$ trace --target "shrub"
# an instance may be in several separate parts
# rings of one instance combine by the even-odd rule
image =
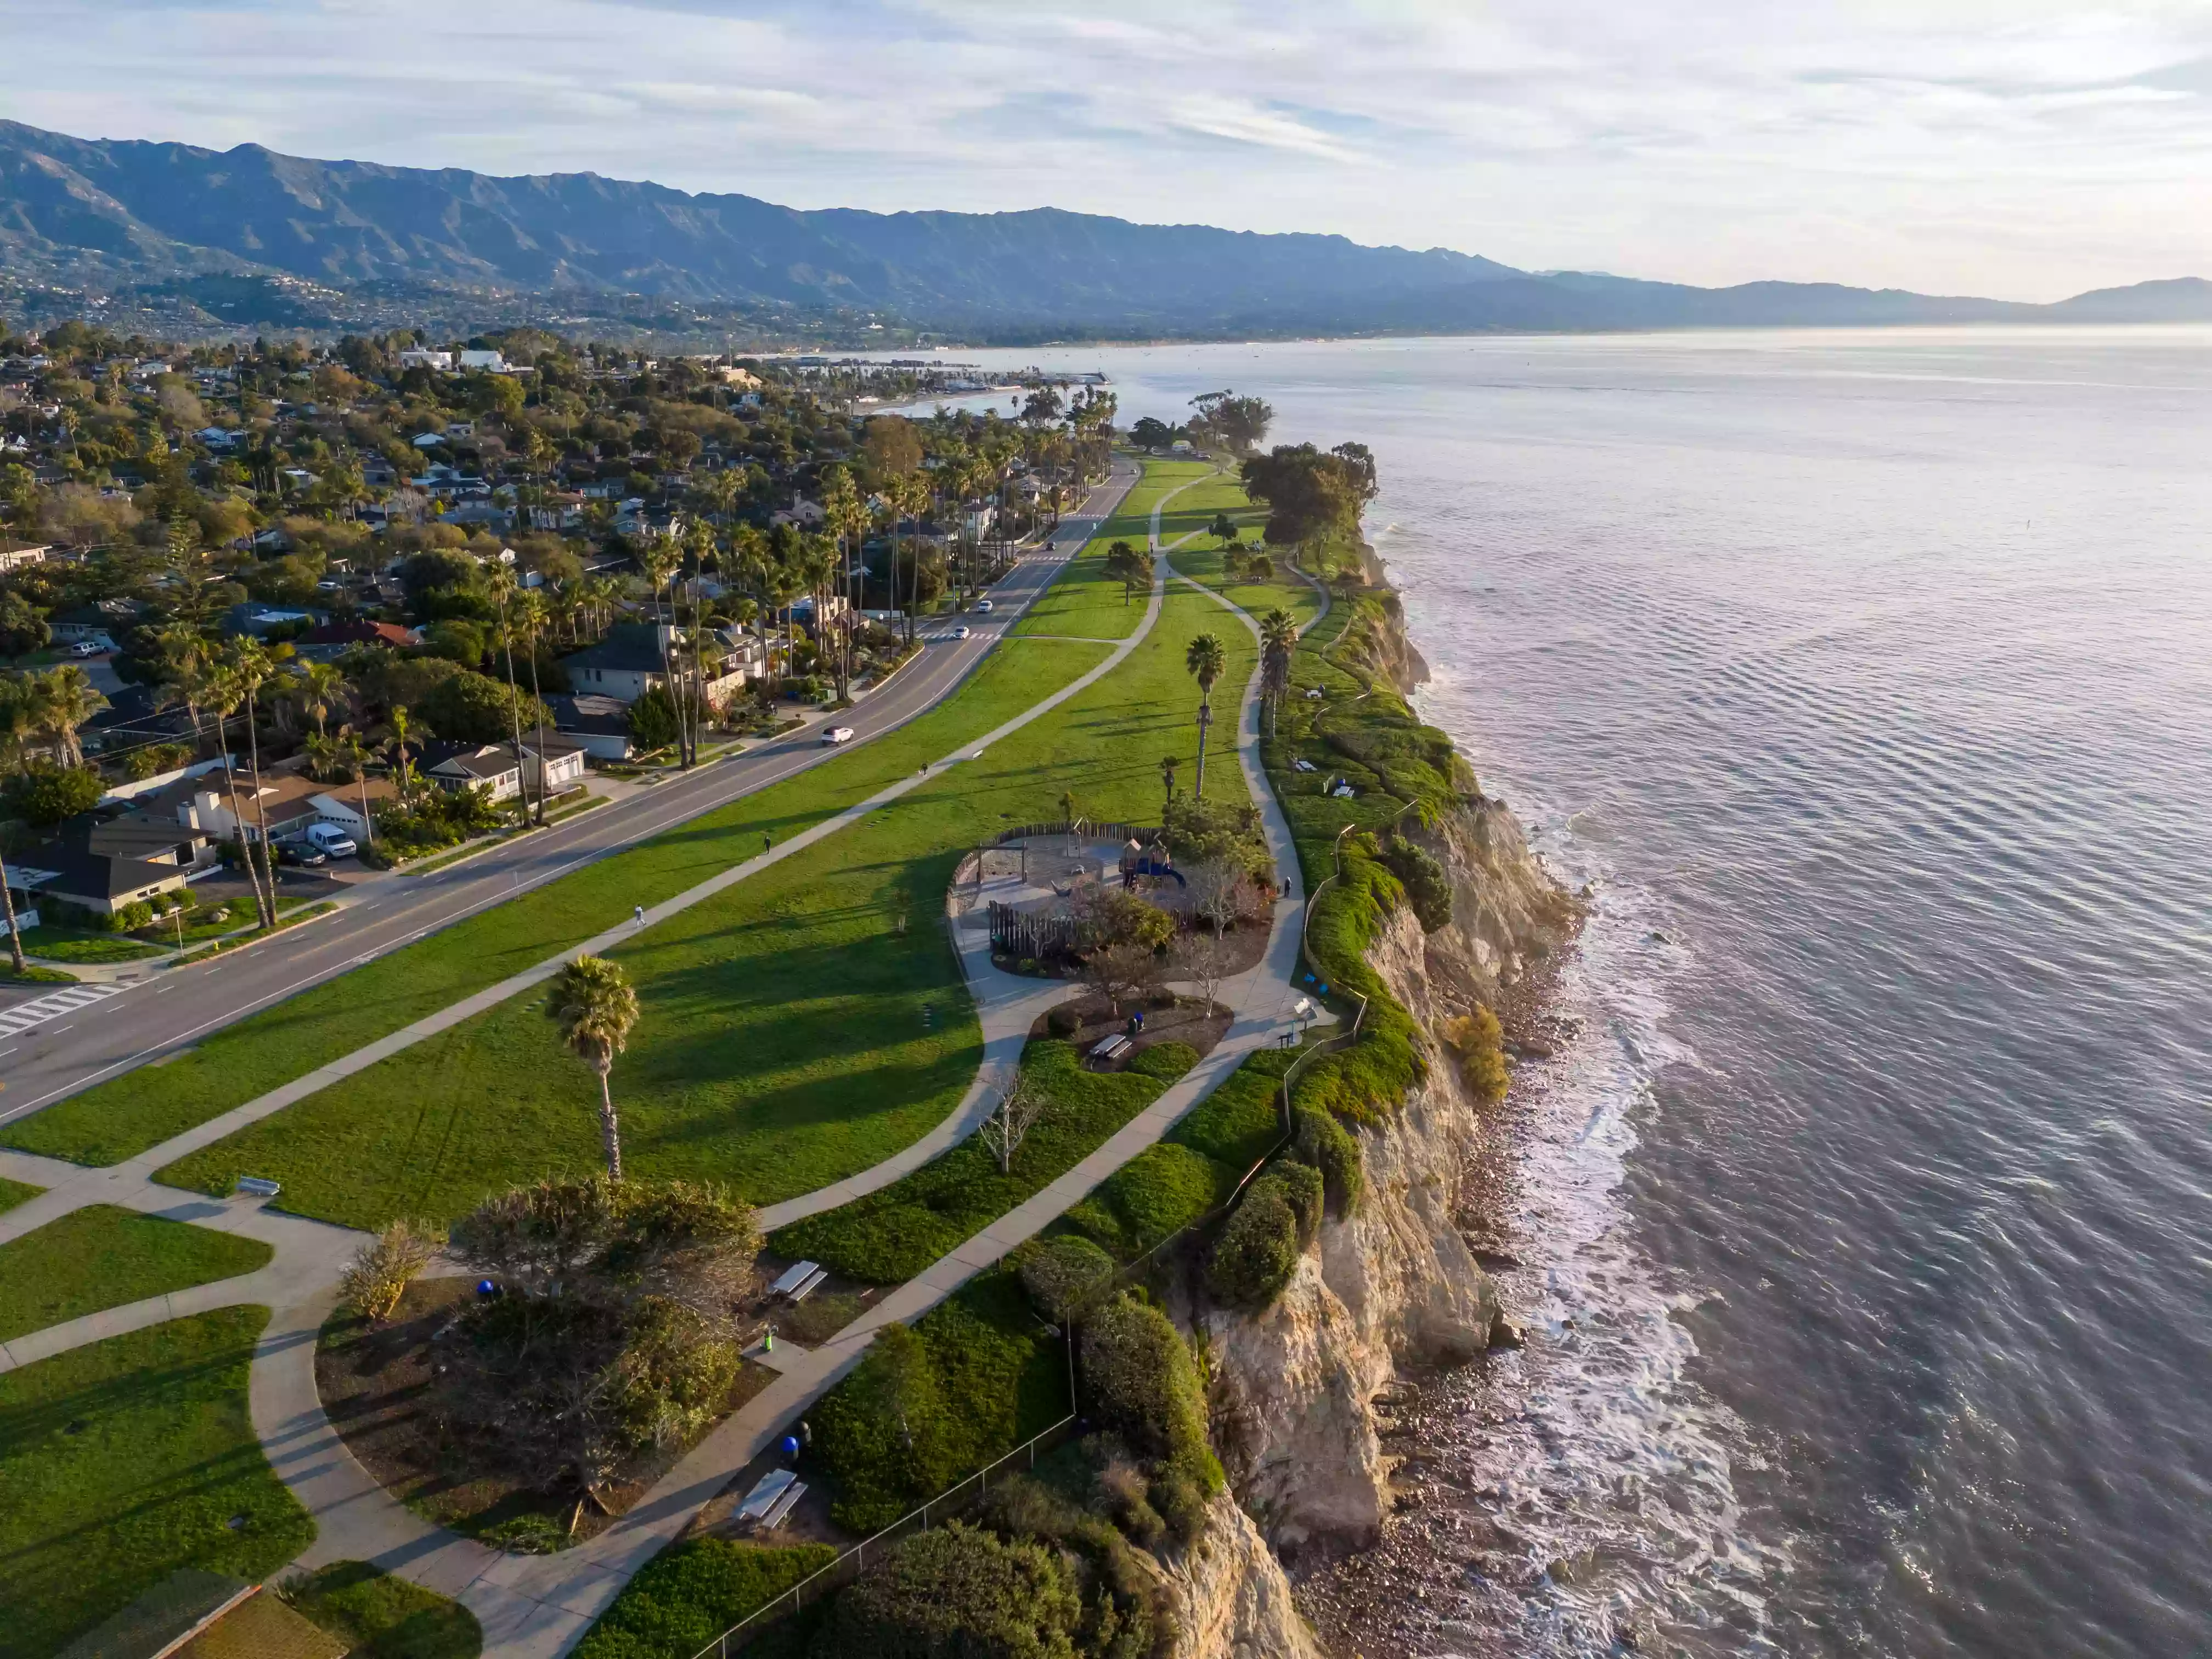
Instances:
[[[678,727],[675,701],[663,686],[653,685],[630,704],[627,717],[628,730],[639,753],[648,754],[671,746],[678,741]]]
[[[407,1285],[428,1267],[443,1242],[434,1233],[404,1219],[389,1224],[361,1249],[339,1280],[340,1298],[360,1316],[374,1322],[386,1319],[397,1309]]]
[[[1271,1305],[1295,1273],[1301,1253],[1298,1218],[1279,1188],[1255,1181],[1223,1228],[1208,1264],[1208,1285],[1214,1297],[1227,1305],[1257,1310]]]
[[[1399,878],[1425,932],[1434,933],[1451,921],[1454,895],[1452,884],[1442,864],[1424,848],[1394,834],[1382,847],[1383,860]]]
[[[987,1531],[957,1522],[911,1537],[838,1597],[812,1649],[817,1656],[869,1655],[869,1659],[951,1659],[954,1655],[988,1659],[1071,1659],[1084,1608],[1073,1575],[1064,1557],[1034,1542],[1008,1542]]]
[[[877,1352],[812,1408],[814,1449],[837,1482],[833,1518],[853,1532],[872,1533],[939,1493],[962,1474],[994,1459],[1066,1413],[1066,1363],[1060,1345],[1042,1329],[1015,1272],[1000,1268],[978,1276],[911,1328],[920,1345],[897,1358],[899,1366],[926,1360],[927,1376],[863,1378]],[[882,1415],[883,1389],[894,1382],[903,1391],[907,1433]]]
[[[766,1547],[713,1536],[695,1536],[665,1550],[641,1568],[574,1650],[576,1659],[659,1659],[699,1651],[731,1626],[835,1559],[836,1550],[826,1545]]]
[[[1293,1150],[1300,1161],[1318,1170],[1323,1180],[1327,1204],[1341,1217],[1355,1212],[1364,1188],[1364,1165],[1358,1140],[1327,1112],[1310,1107],[1295,1108]]]
[[[1504,1034],[1499,1022],[1489,1008],[1477,1004],[1472,1013],[1455,1018],[1443,1027],[1443,1038],[1458,1052],[1463,1079],[1478,1101],[1492,1104],[1504,1097],[1511,1079],[1504,1053]]]
[[[1080,1028],[1080,1019],[1073,1006],[1063,1004],[1052,1009],[1047,1017],[1048,1029],[1052,1036],[1065,1040],[1073,1038]]]
[[[1051,1324],[1062,1325],[1085,1297],[1110,1277],[1115,1267],[1112,1256],[1089,1240],[1074,1235],[1045,1239],[1025,1255],[1018,1269],[1022,1284],[1040,1312]]]
[[[1203,1390],[1188,1346],[1166,1314],[1125,1292],[1092,1314],[1082,1328],[1083,1377],[1093,1415],[1140,1450],[1164,1460],[1210,1492],[1219,1488],[1222,1475],[1206,1440],[1206,1411]]]
[[[1200,1057],[1194,1047],[1178,1041],[1168,1041],[1152,1045],[1139,1051],[1124,1068],[1126,1073],[1170,1083],[1182,1077],[1197,1063]]]
[[[1107,1179],[1086,1203],[1070,1213],[1076,1224],[1109,1245],[1133,1256],[1206,1214],[1219,1200],[1223,1173],[1212,1160],[1187,1146],[1164,1141],[1148,1149]]]
[[[1311,1245],[1317,1236],[1323,1213],[1325,1185],[1320,1170],[1302,1163],[1286,1161],[1277,1164],[1253,1182],[1247,1194],[1265,1188],[1278,1193],[1297,1219],[1301,1248]]]

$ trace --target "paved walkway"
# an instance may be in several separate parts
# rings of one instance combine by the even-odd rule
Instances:
[[[511,1556],[432,1525],[392,1498],[348,1453],[319,1401],[313,1370],[316,1334],[335,1303],[335,1280],[363,1238],[358,1232],[268,1211],[258,1200],[212,1200],[154,1184],[155,1170],[549,978],[571,955],[565,952],[125,1163],[100,1170],[0,1148],[0,1175],[46,1189],[0,1217],[0,1243],[85,1205],[104,1202],[266,1240],[276,1255],[258,1272],[92,1315],[0,1346],[0,1370],[175,1317],[246,1303],[273,1308],[249,1375],[250,1413],[273,1469],[316,1518],[319,1534],[300,1564],[366,1559],[469,1606],[484,1628],[487,1654],[544,1659],[566,1654],[635,1571],[668,1543],[810,1403],[854,1366],[883,1323],[916,1318],[1049,1224],[1201,1102],[1247,1055],[1292,1028],[1301,896],[1295,845],[1259,765],[1259,676],[1245,689],[1237,729],[1239,752],[1283,881],[1264,959],[1221,988],[1235,1018],[1220,1044],[1128,1124],[1065,1175],[884,1297],[829,1342],[811,1351],[786,1345],[769,1361],[776,1379],[708,1436],[608,1531],[578,1548],[550,1557]],[[769,1228],[838,1206],[898,1179],[970,1134],[1013,1070],[1034,1020],[1074,988],[1004,974],[991,963],[984,916],[963,917],[949,895],[946,918],[984,1028],[985,1060],[960,1107],[921,1140],[851,1179],[762,1210]],[[1162,558],[1142,622],[1098,666],[927,770],[933,778],[1049,712],[1113,672],[1148,635],[1163,607],[1170,568]],[[919,775],[647,912],[647,927],[822,839],[921,783]],[[629,922],[578,947],[596,951],[637,931]],[[1158,554],[1160,512],[1178,489],[1154,506],[1150,544]],[[1254,628],[1244,612],[1200,586]]]

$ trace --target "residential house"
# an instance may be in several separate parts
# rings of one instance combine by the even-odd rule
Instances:
[[[499,350],[474,350],[464,349],[459,355],[460,368],[503,375],[514,371]]]
[[[246,601],[228,608],[221,623],[222,632],[228,636],[248,635],[264,638],[276,631],[303,625],[311,628],[327,621],[326,613],[295,607],[277,606],[258,601]]]
[[[572,687],[581,694],[613,698],[626,705],[667,680],[663,657],[664,641],[672,653],[689,650],[683,631],[664,623],[617,623],[599,643],[563,659]],[[726,648],[719,662],[709,650],[707,677],[700,685],[708,706],[719,708],[732,696],[740,693],[748,680],[760,678],[766,669],[755,641],[750,648]],[[716,636],[719,641],[745,638],[732,630]],[[688,678],[689,662],[678,658],[678,673]]]
[[[428,450],[441,447],[447,441],[443,433],[425,432],[410,440],[411,446],[420,450]]]
[[[558,734],[556,720],[556,732],[546,737],[541,745],[534,732],[526,730],[522,744],[525,786],[534,793],[539,790],[542,769],[544,792],[549,798],[580,785],[586,775],[588,750],[583,741]]]
[[[184,888],[197,866],[195,860],[204,842],[172,824],[166,827],[134,821],[138,814],[108,823],[88,812],[64,822],[53,841],[9,860],[9,879],[18,908],[27,909],[44,900],[59,901],[110,916],[133,902],[145,902]]]
[[[315,799],[332,787],[298,772],[264,771],[258,796],[250,775],[237,768],[229,781],[210,772],[185,780],[143,799],[138,816],[174,821],[219,844],[235,839],[242,818],[246,841],[258,842],[264,833],[271,842],[297,836],[325,816]],[[237,805],[236,816],[232,810],[234,787]]]
[[[450,371],[454,366],[453,353],[409,348],[399,352],[398,359],[402,370],[417,368],[425,368],[439,371]]]
[[[551,696],[546,700],[556,712],[556,727],[561,737],[576,743],[584,753],[600,760],[626,761],[635,753],[629,726],[627,703],[611,696],[583,694]]]
[[[380,456],[364,460],[361,469],[362,481],[366,488],[380,489],[396,488],[399,480],[398,471],[388,461]]]
[[[58,550],[50,544],[18,544],[0,538],[0,574],[40,562]]]
[[[523,770],[511,745],[458,743],[432,743],[425,746],[418,767],[421,775],[449,792],[479,787],[488,789],[489,799],[495,801],[518,796],[523,787]]]
[[[476,430],[474,423],[471,422],[463,421],[449,422],[442,428],[445,440],[457,441],[473,439]]]
[[[380,645],[396,649],[412,648],[423,643],[420,630],[398,623],[356,618],[325,623],[303,637],[301,646],[332,646]]]
[[[331,785],[311,798],[319,822],[333,825],[356,840],[358,844],[366,844],[373,834],[372,814],[393,804],[397,798],[396,786],[390,778],[368,778],[350,783]]]
[[[63,644],[94,643],[104,650],[116,649],[115,636],[137,625],[143,608],[135,602],[123,598],[110,598],[56,614],[49,623],[55,642]]]

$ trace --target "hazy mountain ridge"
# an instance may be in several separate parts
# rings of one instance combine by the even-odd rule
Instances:
[[[2087,294],[2051,307],[1815,283],[1755,283],[1717,290],[1576,271],[1534,274],[1451,250],[1363,246],[1339,235],[1246,234],[1193,225],[1151,225],[1052,209],[994,214],[793,210],[742,195],[699,195],[587,173],[514,177],[293,157],[248,144],[222,153],[178,143],[84,140],[0,121],[0,270],[58,282],[155,284],[181,293],[193,278],[287,276],[343,290],[500,289],[559,296],[637,295],[678,303],[779,307],[824,313],[877,313],[912,326],[993,337],[1555,330],[2019,320],[2141,321],[2212,319],[2212,285],[2190,278]]]

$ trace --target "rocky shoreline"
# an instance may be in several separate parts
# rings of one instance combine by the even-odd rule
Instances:
[[[1496,1106],[1475,1099],[1441,1037],[1446,1023],[1480,1003],[1500,1016],[1510,1054],[1540,1061],[1566,1035],[1551,1001],[1559,965],[1583,913],[1532,852],[1505,804],[1475,794],[1411,836],[1444,867],[1454,888],[1451,921],[1431,933],[1403,907],[1385,919],[1367,959],[1419,1024],[1429,1048],[1427,1074],[1387,1119],[1356,1129],[1367,1175],[1367,1194],[1352,1215],[1328,1221],[1280,1299],[1261,1314],[1189,1310],[1214,1358],[1213,1431],[1245,1525],[1268,1549],[1232,1551],[1237,1571],[1208,1575],[1208,1593],[1224,1606],[1189,1610],[1179,1652],[1195,1659],[1309,1651],[1371,1659],[1434,1652],[1438,1637],[1470,1653],[1480,1635],[1425,1588],[1438,1565],[1482,1561],[1507,1572],[1510,1522],[1486,1516],[1479,1471],[1440,1466],[1425,1454],[1425,1401],[1493,1346],[1522,1341],[1488,1269],[1510,1266],[1516,1091]],[[1364,667],[1408,691],[1427,676],[1391,595],[1377,623],[1349,644]]]

